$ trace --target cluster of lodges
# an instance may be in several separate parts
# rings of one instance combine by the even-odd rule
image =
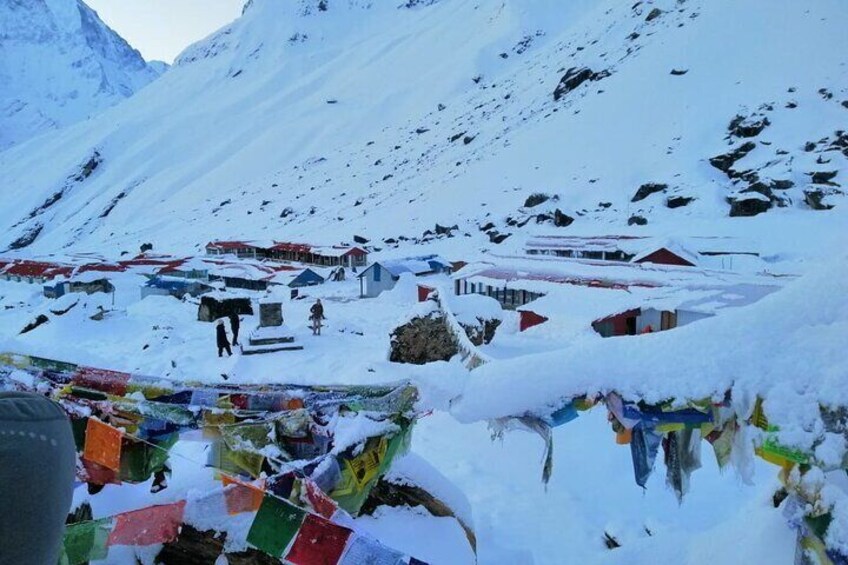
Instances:
[[[250,241],[214,241],[206,244],[206,252],[208,256],[234,255],[240,258],[248,258],[258,260],[285,261],[313,265],[321,267],[342,267],[349,268],[354,270],[367,264],[368,251],[360,247],[340,245],[328,246],[317,246],[303,243],[285,242],[273,242],[266,244]]]
[[[503,308],[519,312],[521,332],[546,322],[552,332],[591,328],[603,337],[638,334],[672,329],[715,314],[719,310],[751,303],[780,288],[779,278],[754,273],[762,268],[758,254],[732,238],[687,238],[685,247],[678,242],[631,236],[539,236],[528,239],[523,256],[491,256],[479,264],[452,263],[434,254],[368,263],[368,250],[354,246],[323,246],[278,242],[264,245],[248,241],[214,241],[207,244],[205,257],[181,258],[145,253],[128,260],[109,262],[93,256],[75,256],[70,263],[0,259],[0,279],[43,284],[45,295],[55,298],[69,292],[113,292],[109,277],[112,273],[128,271],[147,276],[141,295],[199,296],[220,287],[261,291],[284,285],[296,296],[299,288],[322,284],[329,279],[343,280],[345,267],[357,272],[361,297],[375,297],[395,286],[402,276],[452,275],[455,295],[485,295],[498,301]],[[419,300],[426,300],[435,283],[419,283]]]
[[[45,285],[44,292],[46,296],[55,298],[71,292],[91,293],[100,292],[113,292],[114,288],[109,280],[109,273],[122,271],[126,268],[120,264],[101,261],[92,261],[84,256],[84,262],[70,263],[23,259],[8,259],[0,258],[0,280]]]
[[[762,275],[738,273],[727,268],[734,259],[737,267],[743,262],[759,258],[756,252],[735,250],[739,243],[727,238],[691,238],[685,247],[676,242],[624,236],[578,237],[545,236],[532,238],[527,242],[524,255],[491,257],[489,261],[468,265],[453,275],[455,295],[480,294],[494,298],[506,309],[519,311],[521,332],[547,322],[554,334],[565,335],[590,328],[604,337],[641,334],[672,329],[715,314],[722,309],[750,304],[781,287],[778,279]],[[689,251],[688,246],[696,247],[698,251]]]

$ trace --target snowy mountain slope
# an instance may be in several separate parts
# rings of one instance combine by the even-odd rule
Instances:
[[[0,118],[0,150],[25,140],[39,133],[80,121],[130,96],[156,78],[165,69],[148,65],[139,54],[98,18],[97,14],[80,0],[8,0],[0,5]]]
[[[398,2],[253,0],[239,20],[185,51],[173,69],[149,88],[93,120],[0,154],[9,187],[0,197],[0,219],[8,228],[0,246],[43,252],[62,248],[132,250],[142,241],[154,240],[160,248],[189,250],[217,237],[271,237],[335,242],[360,234],[372,239],[420,236],[436,223],[459,226],[477,250],[501,234],[541,231],[745,233],[764,241],[786,234],[785,225],[832,234],[841,225],[841,187],[846,173],[847,37],[841,27],[848,10],[843,2],[660,0],[630,4],[607,0],[562,3],[549,0]],[[521,209],[527,196],[538,191],[557,197],[531,210]],[[555,208],[566,218],[567,229],[552,226]],[[769,209],[755,218],[728,218],[729,214],[758,212]],[[652,190],[636,192],[644,183],[654,183]],[[476,229],[491,222],[486,234]]]

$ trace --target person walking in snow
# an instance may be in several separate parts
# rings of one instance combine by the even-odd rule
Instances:
[[[230,313],[228,317],[230,322],[232,333],[233,333],[232,346],[237,346],[240,326],[240,320],[239,316],[235,313]]]
[[[223,357],[223,351],[227,351],[228,356],[232,356],[232,352],[225,328],[223,319],[218,319],[216,326],[216,333],[218,352],[219,357]]]
[[[313,335],[321,335],[321,322],[325,319],[323,306],[319,298],[317,299],[315,304],[310,308],[310,320],[312,323],[312,327]]]

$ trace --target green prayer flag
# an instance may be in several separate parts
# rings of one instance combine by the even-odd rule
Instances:
[[[266,494],[248,533],[247,542],[262,551],[279,559],[298,532],[306,516],[306,512],[297,507],[274,496]]]
[[[80,565],[89,561],[106,559],[108,555],[107,541],[111,530],[111,518],[93,521],[88,521],[66,526],[63,544],[64,556],[68,565]]]

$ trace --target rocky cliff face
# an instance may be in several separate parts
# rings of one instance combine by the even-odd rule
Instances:
[[[25,140],[44,131],[61,127],[85,119],[130,96],[159,76],[163,68],[149,66],[137,51],[100,20],[96,13],[80,0],[6,0],[0,4],[0,118],[0,150]]]

